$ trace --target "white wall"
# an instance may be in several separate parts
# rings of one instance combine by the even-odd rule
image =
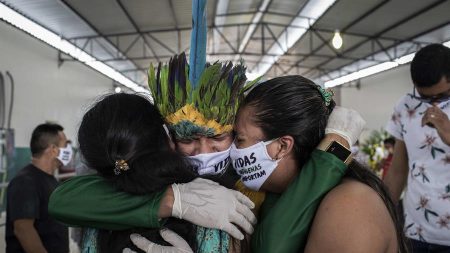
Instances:
[[[35,126],[48,120],[57,122],[62,125],[68,138],[75,140],[78,125],[85,110],[97,96],[112,91],[112,81],[108,78],[79,62],[65,62],[59,69],[57,50],[21,31],[5,23],[0,21],[0,69],[3,73],[7,70],[13,75],[15,82],[15,99],[12,118],[11,127],[15,129],[15,141],[17,147],[28,147],[31,133]]]
[[[404,94],[412,92],[413,85],[410,76],[409,65],[406,65],[359,80],[361,85],[359,90],[353,87],[344,87],[340,89],[341,95],[341,105],[345,107],[353,108],[361,113],[363,117],[367,122],[366,130],[362,134],[361,139],[365,138],[374,130],[378,130],[384,127],[391,116],[392,110],[397,102]]]

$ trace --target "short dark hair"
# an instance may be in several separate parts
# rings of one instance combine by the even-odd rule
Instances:
[[[393,137],[390,137],[386,138],[383,142],[384,144],[388,144],[395,145],[395,138]]]
[[[37,157],[41,155],[44,151],[46,149],[52,144],[58,145],[59,138],[58,133],[64,130],[62,126],[52,123],[45,123],[37,126],[33,131],[30,143],[30,147],[31,151],[33,157]]]
[[[450,80],[450,49],[445,46],[441,44],[432,44],[427,46],[426,46],[418,51],[412,60],[410,69],[411,73],[412,80],[415,86],[420,87],[430,87],[438,83],[443,76]]]

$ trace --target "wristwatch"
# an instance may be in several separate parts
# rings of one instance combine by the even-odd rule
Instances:
[[[352,152],[340,143],[337,141],[332,141],[331,143],[329,142],[321,142],[318,147],[318,149],[320,149],[324,151],[332,154],[342,161],[346,164],[349,165],[352,160]]]

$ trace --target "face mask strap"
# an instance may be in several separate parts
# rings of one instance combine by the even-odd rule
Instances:
[[[272,143],[280,139],[282,137],[277,137],[279,138],[275,138],[268,141],[263,142],[266,147],[267,150],[267,146]],[[279,158],[271,158],[272,161],[280,161],[283,157]]]
[[[167,136],[168,136],[169,140],[172,141],[172,137],[171,136],[168,128],[166,124],[164,124],[162,125],[165,131]]]
[[[266,141],[263,142],[265,146],[266,146],[280,139],[282,137],[279,137]]]

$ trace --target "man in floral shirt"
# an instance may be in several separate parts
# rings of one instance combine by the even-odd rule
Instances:
[[[448,116],[450,112],[450,49],[440,44],[432,44],[421,49],[415,56],[411,64],[411,75],[414,85],[412,93],[403,96],[395,107],[392,117],[385,129],[396,138],[393,161],[385,180],[394,200],[397,202],[406,184],[407,186],[403,200],[405,215],[405,234],[411,240],[412,252],[450,252],[450,122]]]

